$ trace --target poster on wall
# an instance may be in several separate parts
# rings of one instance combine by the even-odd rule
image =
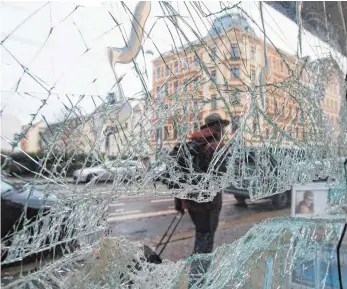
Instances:
[[[292,189],[291,217],[306,217],[319,216],[319,214],[324,212],[328,205],[328,196],[329,188],[327,184],[328,183],[320,182],[303,185],[294,185]]]

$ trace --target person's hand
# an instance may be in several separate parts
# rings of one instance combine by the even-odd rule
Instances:
[[[182,205],[182,200],[178,198],[175,198],[175,210],[180,213],[183,214],[184,214],[184,209]]]

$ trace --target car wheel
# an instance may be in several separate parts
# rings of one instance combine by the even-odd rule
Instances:
[[[92,174],[91,174],[87,176],[86,179],[86,183],[89,183],[95,176]]]
[[[290,191],[286,191],[286,192],[274,195],[271,199],[272,201],[273,206],[277,209],[283,209],[289,206],[291,201],[290,195]]]
[[[237,200],[238,204],[244,204],[242,205],[246,204],[245,200],[246,202],[246,197],[235,195],[234,196],[236,200]]]

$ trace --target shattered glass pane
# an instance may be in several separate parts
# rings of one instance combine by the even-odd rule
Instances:
[[[186,288],[190,283],[190,288],[299,288],[338,288],[336,248],[346,219],[347,172],[347,110],[346,87],[347,59],[346,4],[341,2],[322,3],[321,14],[313,12],[302,2],[279,2],[282,6],[269,2],[142,2],[137,5],[125,3],[80,4],[55,2],[41,3],[2,3],[3,32],[1,36],[2,70],[2,105],[1,188],[2,208],[1,259],[3,288]],[[308,218],[277,217],[254,225],[241,239],[221,245],[209,254],[196,254],[177,262],[165,260],[159,265],[147,262],[142,244],[115,235],[109,230],[110,208],[120,204],[120,198],[137,196],[166,196],[209,203],[221,191],[244,191],[252,201],[289,193],[295,184],[307,184],[318,180],[327,182],[329,207],[324,214]],[[191,141],[211,114],[216,114],[227,124],[205,169],[197,171]],[[171,154],[174,149],[183,157],[185,167]],[[342,245],[342,257],[346,260],[346,246]]]

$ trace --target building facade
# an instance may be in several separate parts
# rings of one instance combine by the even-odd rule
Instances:
[[[20,146],[23,151],[27,153],[35,153],[41,151],[41,136],[40,134],[45,131],[45,125],[43,120],[40,120],[36,122],[36,123],[29,127],[25,135],[20,141]],[[26,127],[22,127],[22,131],[26,131]]]
[[[295,94],[315,93],[320,94],[312,83],[318,79],[309,58],[301,60],[298,66],[300,71],[296,70],[296,56],[285,53],[267,43],[267,51],[270,73],[266,79],[263,103],[259,82],[259,75],[265,64],[263,40],[256,37],[246,19],[237,14],[217,18],[214,22],[208,36],[187,46],[171,52],[166,53],[153,61],[153,92],[158,108],[162,104],[167,108],[173,107],[173,102],[178,103],[173,114],[167,117],[167,123],[150,139],[153,145],[160,145],[164,148],[168,148],[178,141],[178,134],[177,129],[181,126],[187,126],[186,135],[198,130],[207,115],[217,112],[222,118],[230,120],[230,126],[227,130],[227,137],[232,137],[250,108],[250,104],[256,99],[263,107],[268,117],[274,120],[272,125],[252,118],[247,119],[249,130],[244,136],[251,138],[256,142],[261,137],[269,137],[273,132],[273,123],[293,137],[299,139],[305,138],[305,127],[303,123],[306,108],[299,107]],[[336,77],[337,73],[333,74],[327,79],[322,80],[328,84],[321,87],[322,95],[318,101],[336,129],[338,129],[338,124],[340,88]],[[289,86],[296,87],[292,83],[299,77],[302,84],[300,90],[296,91],[285,89]],[[180,117],[180,111],[188,117]]]
[[[141,155],[141,157],[147,156],[151,153],[149,148],[143,143],[146,138],[146,134],[150,126],[150,122],[144,115],[144,103],[141,101],[137,101],[132,104],[133,111],[131,118],[122,125],[115,125],[112,123],[106,123],[104,129],[104,144],[102,147],[102,151],[109,157],[116,157],[122,155],[123,157],[132,156],[137,156]],[[144,133],[143,137],[140,136]]]

